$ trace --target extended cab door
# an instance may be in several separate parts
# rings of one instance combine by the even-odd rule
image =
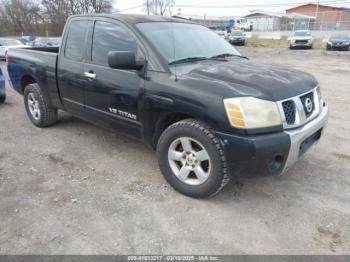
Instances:
[[[89,20],[83,18],[71,19],[70,22],[67,26],[67,31],[62,42],[57,70],[58,85],[62,101],[67,111],[73,112],[79,115],[83,113],[85,100],[84,91],[84,87],[87,83],[87,79],[84,77],[83,70],[83,62],[85,55],[85,51],[87,48],[87,39],[89,28]]]
[[[95,21],[91,44],[91,52],[90,61],[84,64],[84,74],[89,83],[85,88],[85,99],[86,113],[96,121],[105,126],[122,131],[133,136],[141,137],[142,126],[139,120],[139,116],[138,111],[140,90],[144,87],[144,79],[140,72],[133,70],[123,70],[110,68],[108,64],[108,53],[111,51],[134,51],[139,57],[143,57],[143,54],[131,31],[124,25],[114,20],[102,19]]]

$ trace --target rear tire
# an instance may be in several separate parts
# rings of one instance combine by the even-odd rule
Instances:
[[[50,126],[57,122],[58,116],[57,109],[51,108],[49,107],[47,102],[38,84],[31,84],[26,86],[24,92],[24,101],[27,114],[32,123],[36,126],[42,128]]]
[[[229,182],[230,178],[227,172],[227,166],[224,152],[219,141],[215,136],[214,132],[205,124],[199,121],[192,119],[187,119],[174,124],[164,131],[159,140],[157,147],[157,154],[160,168],[167,182],[177,191],[187,196],[197,198],[207,198],[215,195]]]
[[[4,103],[6,99],[6,95],[5,94],[1,94],[3,95],[0,95],[0,103]]]

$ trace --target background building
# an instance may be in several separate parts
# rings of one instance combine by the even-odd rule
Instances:
[[[327,6],[326,5],[308,4],[303,5],[292,8],[288,9],[286,11],[287,14],[295,13],[312,16],[316,18],[310,29],[317,30],[350,30],[350,9],[348,8]]]
[[[249,23],[253,25],[253,31],[281,31],[298,30],[307,29],[311,26],[309,25],[314,23],[316,17],[302,14],[291,13],[287,14],[268,12],[260,10],[256,10],[258,11],[254,11],[247,15],[245,17]]]

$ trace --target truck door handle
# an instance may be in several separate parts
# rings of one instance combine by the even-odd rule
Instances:
[[[87,72],[84,73],[84,74],[87,78],[94,79],[96,78],[96,74],[91,71]]]

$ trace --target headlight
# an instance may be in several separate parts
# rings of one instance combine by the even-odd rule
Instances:
[[[328,45],[332,45],[332,42],[327,42]]]
[[[344,45],[350,45],[350,42],[345,42]]]
[[[232,126],[239,128],[251,129],[258,128],[262,128],[274,126],[282,125],[282,120],[276,103],[252,97],[243,97],[239,98],[224,99],[224,103],[229,121]]]

